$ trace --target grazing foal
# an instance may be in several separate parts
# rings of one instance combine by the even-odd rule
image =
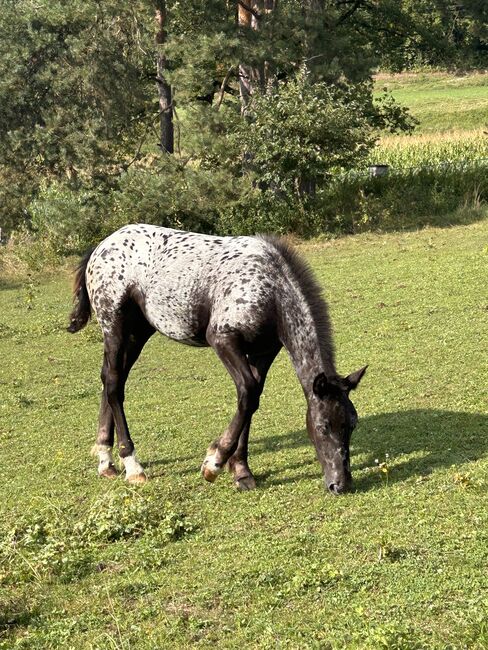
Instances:
[[[124,413],[124,388],[129,372],[147,341],[156,330],[177,341],[195,346],[211,346],[226,367],[237,388],[237,410],[227,429],[208,449],[202,467],[204,478],[213,482],[227,464],[234,476],[235,485],[243,490],[255,488],[255,481],[248,464],[248,439],[252,416],[257,409],[268,369],[283,345],[288,351],[307,400],[307,428],[323,470],[326,486],[334,494],[345,492],[352,484],[349,455],[350,435],[357,422],[357,414],[349,397],[350,390],[357,387],[366,367],[344,378],[337,375],[327,307],[308,267],[288,245],[273,237],[218,237],[139,224],[125,226],[107,238],[82,260],[77,270],[74,290],[76,303],[68,330],[75,333],[86,324],[93,308],[104,335],[104,357],[101,376],[104,388],[101,402],[98,433],[95,449],[99,457],[99,475],[113,477],[116,473],[112,457],[115,426],[120,454],[129,483],[144,482],[146,478],[143,468],[137,460]]]

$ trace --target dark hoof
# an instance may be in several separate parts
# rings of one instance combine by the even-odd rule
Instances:
[[[252,475],[248,475],[234,479],[234,483],[237,489],[241,491],[245,491],[254,490],[256,487],[256,481]]]
[[[109,466],[102,470],[99,474],[100,477],[108,478],[112,479],[117,477],[118,473],[114,465],[109,465]]]

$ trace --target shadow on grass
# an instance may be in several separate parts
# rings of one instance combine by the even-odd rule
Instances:
[[[457,226],[467,226],[482,221],[487,218],[487,212],[485,206],[479,208],[473,207],[461,207],[456,210],[452,211],[448,209],[444,210],[441,209],[435,212],[428,212],[424,214],[411,216],[407,214],[399,216],[390,223],[386,222],[377,224],[382,232],[398,232],[407,231],[414,232],[422,229],[431,227],[438,228],[449,228]]]
[[[360,470],[375,466],[375,458],[384,461],[387,453],[392,470],[389,475],[389,483],[402,481],[414,476],[425,476],[438,468],[459,465],[476,460],[488,454],[488,415],[430,410],[409,410],[361,418],[357,429],[353,435],[351,447],[352,469],[353,475]],[[274,463],[271,457],[269,468],[255,476],[261,488],[304,480],[313,480],[321,477],[321,469],[317,460],[297,462],[292,455],[286,459],[286,451],[306,447],[313,448],[306,431],[300,430],[264,437],[250,437],[250,467],[254,458],[260,454],[285,450],[285,460],[280,455],[280,463]],[[147,461],[144,466],[157,470],[152,475],[156,477],[164,472],[164,468],[180,462],[191,463],[191,467],[178,469],[177,473],[182,476],[197,473],[202,457],[198,454]],[[356,490],[365,491],[378,484],[377,474],[372,474],[355,478]],[[355,462],[355,457],[360,454],[366,457],[360,464]],[[399,462],[398,456],[415,456]],[[292,476],[282,476],[283,472],[292,472]]]
[[[384,461],[387,453],[392,467],[389,477],[389,483],[405,480],[413,476],[425,476],[439,468],[462,464],[482,458],[488,454],[488,415],[430,410],[411,410],[402,412],[389,413],[363,418],[352,438],[351,451],[353,476],[355,471],[375,466],[375,458]],[[251,440],[251,467],[253,455],[272,452],[279,449],[294,449],[311,445],[306,432],[303,430]],[[316,471],[312,471],[310,464],[284,463],[276,472],[299,470],[303,466],[303,472],[289,477],[272,477],[273,471],[257,477],[265,481],[267,486],[321,477],[321,471],[316,460]],[[369,490],[372,485],[377,485],[377,476],[370,475],[356,479],[356,490]],[[355,457],[359,454],[367,456],[359,465],[355,463]],[[415,456],[401,462],[397,456]]]
[[[8,278],[1,278],[0,276],[0,291],[3,290],[10,290],[17,289],[21,288],[25,286],[25,280],[23,283],[21,280],[17,280]]]
[[[38,610],[29,611],[22,602],[16,602],[6,603],[4,602],[0,604],[2,610],[0,613],[0,641],[11,631],[17,628],[25,628],[29,626],[33,620],[35,620],[38,615]]]

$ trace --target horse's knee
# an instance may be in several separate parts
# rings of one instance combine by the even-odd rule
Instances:
[[[257,382],[248,382],[243,386],[239,392],[238,404],[239,410],[240,410],[246,413],[253,413],[259,408],[260,392],[259,386]]]
[[[110,405],[118,401],[120,397],[120,393],[119,378],[118,373],[111,371],[102,371],[104,387],[107,399]]]

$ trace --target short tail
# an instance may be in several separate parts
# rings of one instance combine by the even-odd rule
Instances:
[[[91,305],[86,285],[86,270],[89,260],[94,249],[90,249],[81,260],[76,270],[73,291],[73,298],[75,305],[70,317],[70,323],[67,329],[68,332],[75,333],[82,329],[91,318]]]

